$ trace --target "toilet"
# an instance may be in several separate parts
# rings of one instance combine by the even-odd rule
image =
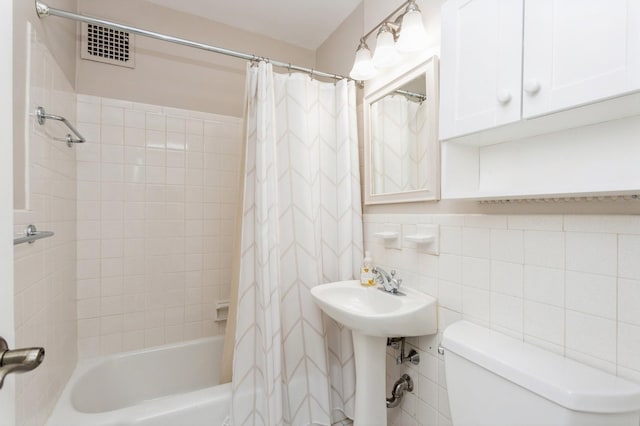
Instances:
[[[640,421],[640,385],[628,381],[478,325],[465,321],[459,321],[445,328],[441,344],[444,351],[445,375],[453,426],[490,425],[494,426],[537,425],[638,426]]]

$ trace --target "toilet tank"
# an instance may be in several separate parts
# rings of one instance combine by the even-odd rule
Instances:
[[[444,349],[445,375],[453,426],[475,425],[537,425],[638,426],[640,421],[640,385],[628,381],[467,321],[459,321],[449,326],[444,332],[441,345]]]

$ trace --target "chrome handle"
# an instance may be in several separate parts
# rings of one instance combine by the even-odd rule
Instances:
[[[45,352],[44,348],[38,347],[9,350],[8,345],[5,339],[0,336],[0,387],[1,389],[5,378],[8,374],[31,371],[39,366],[42,362],[44,358]]]
[[[54,232],[48,231],[38,231],[35,225],[31,224],[25,228],[24,235],[19,237],[14,238],[14,245],[25,243],[33,244],[36,240],[50,237],[54,235]]]

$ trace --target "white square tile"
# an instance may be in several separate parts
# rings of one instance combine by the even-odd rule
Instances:
[[[519,298],[495,293],[491,293],[491,323],[492,327],[497,326],[512,330],[518,333],[522,333],[523,329],[523,300]]]
[[[160,131],[164,133],[166,129],[166,123],[165,116],[161,114],[151,113],[146,113],[146,129],[156,131]]]
[[[566,315],[566,348],[610,362],[615,362],[616,358],[616,322],[603,318],[567,310]]]
[[[124,111],[122,108],[110,106],[104,106],[103,104],[101,112],[101,122],[103,125],[124,126]]]
[[[166,164],[166,152],[164,149],[148,148],[145,154],[145,164],[148,166],[157,166],[164,167]]]
[[[146,132],[144,128],[130,127],[125,127],[124,132],[124,145],[128,147],[144,147],[146,144]]]
[[[151,130],[147,129],[145,135],[146,147],[149,148],[164,149],[166,146],[166,136],[163,131]]]
[[[103,144],[124,145],[124,128],[121,126],[115,126],[103,124],[101,126],[101,143]]]
[[[631,324],[619,323],[618,326],[618,361],[619,365],[628,368],[638,371],[640,371],[640,327]]]
[[[555,344],[564,346],[564,336],[565,332],[564,327],[564,309],[553,306],[535,302],[525,301],[524,306],[524,333]]]
[[[640,280],[640,236],[628,235],[619,235],[618,275],[621,277]]]
[[[101,158],[103,163],[111,163],[122,164],[124,159],[124,151],[123,146],[119,145],[109,145],[103,144],[105,145],[101,145]]]
[[[617,305],[617,291],[616,278],[607,276],[566,271],[566,308],[580,312],[612,319],[616,319]]]
[[[640,325],[640,281],[630,280],[619,278],[618,281],[618,320],[624,322],[636,325]]]
[[[486,322],[490,322],[491,316],[491,292],[471,287],[462,287],[462,311],[465,316],[470,316]]]
[[[447,281],[457,283],[461,283],[461,276],[462,264],[460,256],[452,255],[441,254],[439,262],[439,278]]]
[[[77,106],[77,118],[78,122],[85,123],[100,123],[101,117],[101,106],[98,104],[93,104],[89,103],[79,102]]]
[[[563,231],[563,215],[524,215],[512,215],[507,217],[509,229],[517,229],[533,231],[533,230],[544,231]]]
[[[458,312],[462,312],[462,286],[458,283],[454,283],[442,280],[438,280],[438,301],[439,305]]]
[[[488,290],[490,289],[491,278],[491,268],[489,259],[485,259],[469,257],[462,257],[462,285]]]
[[[474,228],[484,228],[503,229],[507,228],[507,216],[499,215],[464,215],[464,226]]]
[[[526,265],[543,266],[553,268],[564,269],[565,265],[565,234],[561,232],[537,231],[525,231],[524,237],[525,241],[525,256],[524,260]]]
[[[146,125],[145,120],[145,114],[143,111],[139,111],[130,109],[126,109],[124,113],[124,123],[125,127],[132,128],[145,129]]]
[[[640,234],[640,217],[637,215],[565,215],[565,231],[575,232],[628,234]]]
[[[523,263],[524,259],[524,254],[523,231],[515,230],[492,229],[491,232],[491,259],[501,261],[516,263]]]
[[[568,232],[566,235],[566,266],[567,270],[614,276],[617,274],[617,237],[615,234],[593,233],[582,233]]]
[[[166,118],[166,132],[176,132],[185,133],[186,129],[186,123],[184,118],[172,117],[170,116]]]
[[[524,274],[524,298],[528,300],[560,307],[564,307],[565,301],[565,270],[525,265]]]
[[[520,298],[523,298],[523,265],[512,263],[493,261],[491,263],[491,291]]]
[[[490,238],[490,230],[483,228],[468,228],[466,227],[462,229],[462,252],[464,256],[483,258],[490,258],[491,251]]]
[[[462,248],[462,228],[458,227],[450,227],[442,226],[440,229],[440,249],[442,253],[453,254],[461,254]]]
[[[185,125],[185,129],[186,133],[194,135],[198,135],[202,136],[204,133],[204,128],[202,120],[196,119],[187,119]]]

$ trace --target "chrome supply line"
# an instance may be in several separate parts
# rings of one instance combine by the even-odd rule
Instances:
[[[265,61],[270,63],[276,67],[285,68],[291,71],[299,71],[313,76],[328,78],[336,80],[347,79],[352,80],[347,77],[315,70],[315,69],[293,65],[289,63],[273,60],[268,58],[227,49],[164,34],[150,31],[139,28],[102,19],[90,17],[63,10],[50,7],[43,2],[35,0],[36,11],[39,18],[45,18],[49,16],[55,16],[96,25],[106,26],[139,35],[181,45],[233,57],[242,59],[253,62],[260,61]]]

